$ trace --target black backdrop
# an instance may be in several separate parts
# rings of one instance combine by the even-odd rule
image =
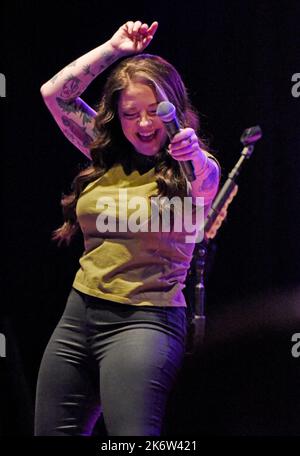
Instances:
[[[148,51],[163,56],[176,66],[189,88],[193,102],[201,114],[203,131],[208,137],[222,166],[223,182],[241,153],[240,135],[245,128],[259,124],[264,134],[241,174],[238,194],[231,206],[227,219],[214,243],[216,251],[206,283],[207,347],[198,357],[188,360],[170,406],[169,433],[247,434],[300,434],[296,417],[300,409],[297,396],[296,380],[299,376],[300,360],[291,357],[291,335],[300,331],[298,303],[299,266],[300,138],[299,126],[300,98],[292,96],[292,75],[300,71],[299,2],[201,0],[188,2],[124,2],[115,5],[107,1],[29,2],[12,0],[1,5],[1,71],[6,77],[6,97],[0,99],[2,118],[1,139],[2,183],[2,267],[1,332],[7,335],[7,357],[1,360],[2,435],[31,435],[35,384],[39,362],[48,339],[62,311],[76,270],[82,246],[79,240],[72,249],[58,248],[50,241],[50,234],[61,222],[60,200],[84,159],[80,152],[65,139],[48,112],[39,93],[40,86],[66,64],[108,39],[114,30],[129,19],[158,20],[159,29]],[[88,88],[83,98],[93,106],[98,100],[105,73]]]

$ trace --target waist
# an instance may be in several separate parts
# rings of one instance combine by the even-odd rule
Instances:
[[[173,334],[181,339],[185,337],[187,328],[186,307],[154,306],[137,306],[126,304],[121,304],[117,302],[104,299],[92,296],[72,288],[70,295],[79,297],[84,305],[90,316],[92,321],[97,321],[97,326],[100,332],[110,330],[114,331],[140,327],[141,328],[148,328],[157,329],[164,332]]]

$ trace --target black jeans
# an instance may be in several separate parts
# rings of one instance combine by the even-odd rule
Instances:
[[[37,386],[35,422],[35,435],[91,435],[97,419],[102,411],[107,433],[114,436],[143,436],[160,435],[167,399],[183,359],[186,333],[186,312],[184,307],[171,307],[131,306],[91,297],[72,289],[68,299],[65,311],[47,346],[41,362]]]

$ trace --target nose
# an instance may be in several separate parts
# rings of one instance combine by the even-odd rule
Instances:
[[[153,122],[150,116],[149,116],[146,111],[145,113],[141,113],[141,114],[138,121],[140,126],[142,127],[146,127]]]

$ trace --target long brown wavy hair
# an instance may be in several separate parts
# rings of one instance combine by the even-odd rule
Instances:
[[[187,90],[179,74],[174,66],[159,56],[148,54],[139,54],[123,60],[112,70],[105,83],[101,100],[98,106],[94,130],[97,137],[90,145],[92,163],[78,174],[73,181],[71,193],[62,197],[61,203],[63,211],[64,221],[63,225],[53,232],[52,238],[60,244],[64,241],[68,244],[79,228],[76,213],[76,204],[81,193],[89,183],[99,178],[115,164],[120,163],[127,172],[134,166],[132,162],[132,146],[123,133],[118,115],[118,103],[121,91],[125,89],[130,82],[141,82],[150,86],[156,95],[158,101],[165,99],[169,100],[175,107],[178,120],[181,128],[192,127],[198,134],[200,146],[207,152],[208,148],[208,143],[199,137],[199,117],[189,98]],[[154,158],[154,164],[159,196],[166,196],[170,198],[175,195],[182,197],[187,196],[187,182],[178,162],[167,153],[167,143],[164,148],[157,153]]]

